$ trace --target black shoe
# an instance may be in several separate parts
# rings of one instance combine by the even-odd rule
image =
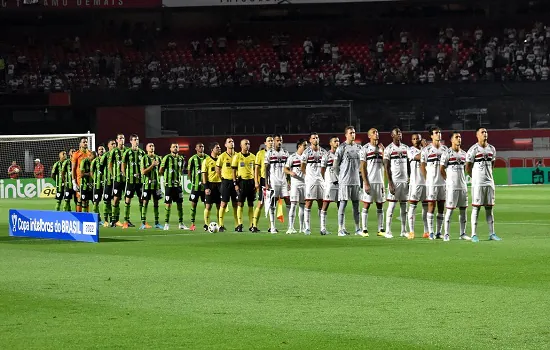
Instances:
[[[437,233],[435,236],[436,239],[442,239],[443,238],[441,233]]]
[[[111,221],[110,226],[111,227],[116,227],[116,221]]]
[[[225,232],[226,230],[227,229],[223,226],[222,225],[219,229],[219,232]]]
[[[134,223],[133,225],[129,220],[127,221],[128,227],[135,227]]]
[[[243,232],[243,225],[241,224],[242,225],[238,225],[235,229],[236,232]]]
[[[278,229],[274,228],[276,229],[270,229],[272,228],[268,229],[268,233],[270,233],[274,234],[279,232]]]
[[[203,228],[205,232],[206,231],[209,231],[209,229],[208,225],[204,224]]]
[[[253,227],[250,228],[250,231],[254,233],[262,232],[258,229],[259,228],[253,226]]]

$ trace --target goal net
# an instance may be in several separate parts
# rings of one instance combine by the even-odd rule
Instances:
[[[88,137],[88,146],[90,150],[95,150],[95,134],[89,133],[84,134],[55,134],[33,135],[0,135],[0,162],[0,168],[2,172],[0,178],[9,179],[8,169],[14,161],[21,169],[18,178],[34,178],[34,174],[35,160],[39,159],[44,168],[44,177],[50,177],[52,166],[59,158],[59,152],[64,151],[68,153],[70,149],[78,149],[81,137]]]

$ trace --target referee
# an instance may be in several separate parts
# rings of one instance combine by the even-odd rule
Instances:
[[[233,178],[233,183],[237,196],[237,224],[236,232],[243,232],[243,210],[245,199],[248,204],[249,227],[249,231],[252,231],[253,223],[254,200],[256,192],[254,176],[255,159],[255,155],[250,152],[250,142],[247,138],[240,141],[241,151],[235,154],[232,160]]]
[[[226,231],[224,224],[224,217],[226,208],[230,200],[232,201],[234,220],[236,224],[238,222],[237,213],[237,196],[233,181],[233,170],[231,166],[232,159],[235,154],[234,147],[234,140],[231,138],[227,138],[225,142],[226,151],[219,156],[216,163],[216,171],[222,180],[220,191],[221,193],[221,203],[218,216],[220,229],[220,233]],[[234,230],[237,231],[237,226]]]

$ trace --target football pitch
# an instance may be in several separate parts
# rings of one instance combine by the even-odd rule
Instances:
[[[259,225],[263,233],[203,233],[202,228],[202,205],[197,213],[198,231],[177,231],[177,210],[172,210],[172,231],[100,228],[101,243],[95,244],[12,238],[8,236],[8,212],[9,208],[32,209],[53,209],[54,200],[0,200],[0,349],[118,348],[265,349],[442,349],[546,349],[550,341],[550,187],[497,187],[495,213],[496,233],[504,240],[500,242],[487,241],[487,227],[483,209],[478,222],[479,243],[458,240],[458,212],[453,215],[452,238],[450,242],[375,237],[376,214],[372,207],[369,216],[371,237],[336,237],[336,207],[329,208],[329,236],[320,236],[315,205],[312,211],[313,236],[285,235],[280,222],[278,235],[266,234],[267,221],[263,216]],[[230,211],[226,216],[226,227],[234,228],[232,215]],[[137,225],[139,218],[136,202],[131,220]],[[189,225],[189,204],[185,202],[185,223]],[[352,229],[352,214],[348,211],[347,227]],[[416,232],[422,234],[420,215]],[[400,223],[394,218],[394,236]]]

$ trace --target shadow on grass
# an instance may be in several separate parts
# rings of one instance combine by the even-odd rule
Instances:
[[[0,244],[49,244],[70,243],[74,243],[78,241],[61,240],[47,239],[42,239],[25,237],[0,236]],[[100,243],[114,243],[135,242],[142,240],[136,239],[129,239],[107,238],[100,238]],[[85,242],[77,242],[80,243],[87,243]]]

